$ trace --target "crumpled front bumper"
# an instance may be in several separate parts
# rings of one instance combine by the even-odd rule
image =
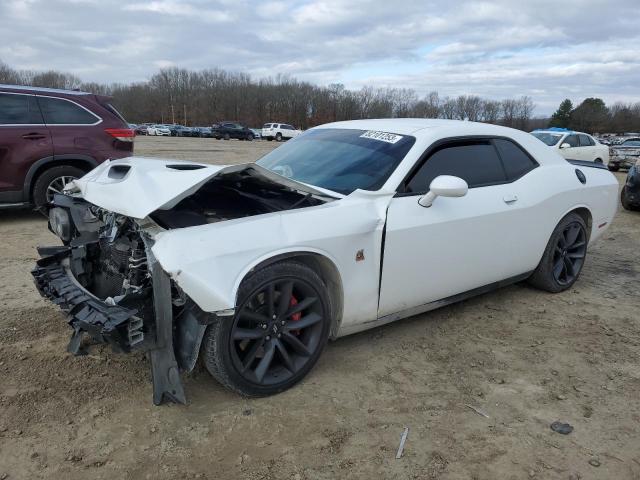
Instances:
[[[68,314],[68,322],[74,332],[66,350],[76,355],[86,353],[82,349],[82,337],[85,332],[97,343],[108,343],[116,352],[129,352],[144,345],[143,320],[137,316],[137,310],[117,305],[110,305],[92,295],[76,282],[68,266],[68,261],[71,256],[71,247],[46,247],[37,249],[42,257],[32,271],[36,286],[41,295],[56,304]]]

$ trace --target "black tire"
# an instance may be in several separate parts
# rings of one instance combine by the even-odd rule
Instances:
[[[278,132],[275,137],[276,141],[281,142],[283,138],[281,133]]]
[[[594,162],[596,163],[603,164],[603,160],[600,158],[596,158]]]
[[[624,209],[626,210],[633,211],[640,210],[640,206],[634,205],[628,200],[627,195],[626,187],[625,185],[622,189],[621,194],[621,203]]]
[[[70,178],[80,178],[86,173],[79,168],[68,165],[62,165],[50,168],[41,173],[36,180],[33,189],[33,202],[38,209],[43,208],[48,202],[48,192],[55,193],[50,188],[55,188],[54,184],[57,179]]]
[[[288,389],[305,377],[317,361],[327,341],[330,328],[332,308],[326,286],[317,273],[305,265],[291,261],[285,261],[265,267],[244,280],[239,288],[237,313],[233,318],[218,320],[209,327],[203,340],[202,353],[207,371],[224,386],[245,396],[255,397],[272,395]],[[290,299],[282,303],[281,298],[284,293]],[[297,308],[302,309],[300,313],[289,314]],[[295,329],[304,322],[306,326]],[[294,294],[301,298],[298,303]]]
[[[265,138],[269,141],[273,141],[273,137],[267,137]]]
[[[563,291],[571,287],[578,278],[584,265],[588,243],[588,233],[586,224],[582,217],[576,213],[572,212],[564,217],[555,228],[552,234],[539,264],[527,281],[535,287],[549,292],[556,293]]]
[[[619,165],[613,164],[609,164],[608,167],[609,170],[613,172],[615,172],[619,171],[620,168]]]
[[[248,141],[253,141],[254,139],[254,135],[252,133],[248,133],[250,134],[247,134],[246,139]]]
[[[223,140],[229,140],[230,138],[230,137],[229,133],[225,133],[223,138],[225,139]]]

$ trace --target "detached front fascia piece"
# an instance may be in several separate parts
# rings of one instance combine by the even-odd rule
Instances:
[[[186,401],[179,373],[191,371],[202,354],[206,368],[223,384],[245,395],[269,395],[293,386],[312,368],[328,338],[335,338],[430,310],[530,276],[551,292],[567,288],[577,279],[588,243],[599,237],[616,210],[617,181],[608,171],[586,165],[572,165],[525,132],[470,122],[419,120],[374,120],[337,123],[314,128],[279,147],[255,164],[222,166],[135,157],[105,163],[71,184],[65,195],[56,195],[49,211],[49,229],[62,239],[63,246],[38,248],[41,258],[32,272],[39,292],[66,312],[73,332],[68,350],[78,356],[92,343],[109,343],[116,352],[148,352],[152,367],[154,403]],[[430,185],[416,187],[411,183],[441,150],[455,147],[459,159],[467,147],[494,148],[500,176],[510,176],[509,158],[497,156],[505,140],[511,143],[509,154],[519,153],[518,176],[480,187],[463,171],[441,171]],[[544,271],[557,278],[546,286],[539,272],[548,260],[554,264]],[[558,241],[557,254],[547,246]]]

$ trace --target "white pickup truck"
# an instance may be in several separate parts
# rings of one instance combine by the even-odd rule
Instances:
[[[281,141],[289,139],[300,135],[302,131],[296,129],[292,126],[288,124],[274,123],[267,123],[263,125],[261,137],[270,141],[274,139],[277,141]]]

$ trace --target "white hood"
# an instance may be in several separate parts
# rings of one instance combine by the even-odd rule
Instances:
[[[208,165],[199,163],[139,157],[130,157],[123,159],[105,162],[81,178],[74,181],[65,189],[69,193],[79,193],[83,199],[107,210],[138,219],[145,218],[155,210],[172,208],[181,200],[196,192],[200,187],[214,176],[246,170],[293,189],[309,193],[326,196],[328,192],[283,177],[253,163],[227,166]]]

